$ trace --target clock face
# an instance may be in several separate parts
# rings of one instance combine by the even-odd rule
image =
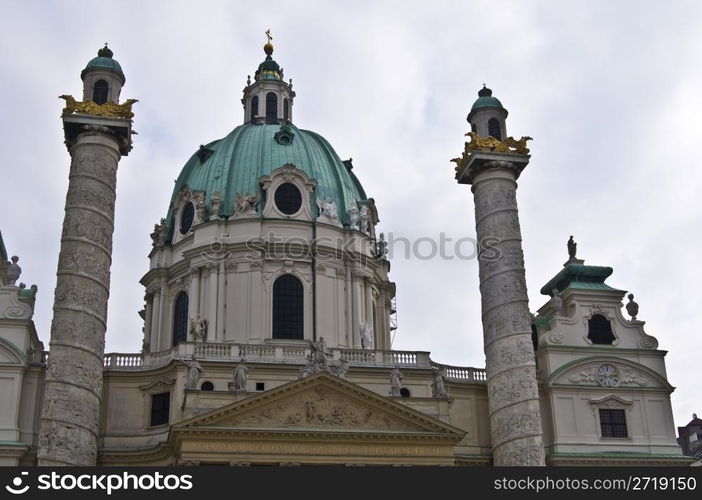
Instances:
[[[604,387],[616,387],[619,383],[619,374],[618,370],[615,365],[607,364],[602,364],[599,368],[597,374],[597,378],[599,383]]]

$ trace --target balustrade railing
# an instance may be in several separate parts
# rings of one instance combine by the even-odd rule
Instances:
[[[107,353],[104,358],[105,370],[126,370],[149,369],[163,366],[174,360],[190,359],[193,355],[200,360],[238,361],[242,358],[254,362],[271,362],[304,364],[311,351],[310,346],[283,344],[244,344],[222,343],[195,343],[190,342],[179,344],[171,349],[152,353]],[[476,383],[486,383],[485,369],[444,365],[431,362],[428,352],[377,350],[330,348],[330,358],[335,360],[344,359],[352,365],[364,365],[397,366],[407,368],[424,368],[437,367],[442,370],[446,379],[453,382]]]
[[[143,355],[140,353],[110,353],[104,357],[104,364],[105,368],[139,368],[143,366]]]

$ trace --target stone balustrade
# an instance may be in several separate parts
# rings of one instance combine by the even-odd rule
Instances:
[[[186,342],[179,344],[168,350],[152,353],[109,353],[105,355],[104,366],[106,370],[130,371],[156,368],[167,364],[174,360],[183,360],[190,359],[194,356],[201,361],[237,362],[243,358],[248,362],[284,363],[303,365],[311,351],[308,345],[278,343],[264,344],[206,343]],[[428,352],[413,351],[374,350],[330,348],[330,360],[345,359],[352,366],[398,366],[402,368],[427,368],[438,367],[443,370],[445,378],[452,382],[475,383],[486,383],[485,369],[444,365],[432,362]]]

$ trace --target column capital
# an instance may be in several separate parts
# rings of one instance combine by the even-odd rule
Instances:
[[[513,176],[514,180],[517,180],[522,171],[529,164],[530,155],[510,153],[499,153],[488,151],[473,151],[456,169],[456,179],[459,184],[473,184],[477,175],[483,172],[493,170],[497,171],[501,170],[510,172]]]

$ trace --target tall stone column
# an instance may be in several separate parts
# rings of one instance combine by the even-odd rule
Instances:
[[[110,118],[85,114],[71,114],[64,109],[63,120],[67,146],[71,156],[70,172],[57,274],[49,355],[47,366],[38,455],[39,466],[90,466],[96,464],[98,436],[102,396],[103,362],[113,234],[117,163],[130,149],[131,120],[127,118]]]
[[[516,198],[517,178],[530,159],[528,155],[475,151],[458,166],[457,182],[472,184],[475,206],[476,233],[481,246],[479,257],[479,270],[483,329],[489,404],[489,414],[494,466],[527,466],[544,465],[544,453],[537,381],[535,371],[535,362],[531,336],[531,322],[528,303],[521,235]]]

